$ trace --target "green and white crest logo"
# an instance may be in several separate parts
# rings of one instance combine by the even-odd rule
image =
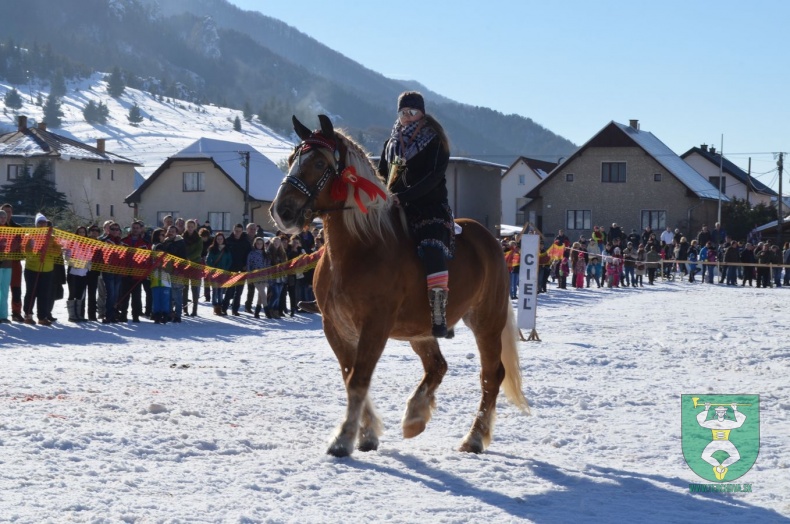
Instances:
[[[681,409],[682,451],[686,462],[697,475],[707,480],[715,482],[726,482],[735,480],[747,473],[757,459],[760,443],[760,422],[759,395],[744,395],[740,394],[726,395],[694,394],[696,395],[681,395]]]

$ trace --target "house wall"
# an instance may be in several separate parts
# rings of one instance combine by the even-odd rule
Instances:
[[[186,162],[174,162],[153,181],[141,194],[136,216],[144,221],[146,225],[153,227],[161,225],[157,220],[158,212],[169,211],[175,213],[173,217],[194,218],[202,225],[208,217],[208,212],[231,212],[231,225],[242,221],[243,207],[243,194],[222,172],[215,168],[212,162],[199,162],[192,160]],[[204,172],[204,192],[184,192],[183,187],[183,172]]]
[[[105,220],[111,219],[126,227],[133,220],[133,209],[124,203],[124,198],[134,190],[134,167],[127,164],[104,163],[75,160],[64,161],[59,159],[54,165],[54,175],[57,188],[66,195],[76,214],[88,221],[98,223]],[[100,169],[101,177],[96,174]]]
[[[470,218],[479,222],[496,236],[501,214],[501,199],[500,195],[501,169],[491,166],[487,166],[455,161],[451,161],[446,172],[449,204],[453,211],[455,218]]]
[[[500,223],[511,225],[524,225],[524,220],[518,220],[518,200],[534,188],[541,180],[528,165],[520,159],[501,179],[501,214]],[[520,175],[524,175],[525,181],[523,184],[519,183]]]
[[[707,159],[696,153],[692,153],[684,159],[687,163],[708,180],[712,177],[718,177],[720,173],[719,166],[713,164]],[[735,197],[744,201],[747,196],[747,187],[743,182],[728,173],[724,172],[725,182],[725,194],[730,197]],[[771,196],[757,193],[750,191],[748,195],[752,207],[761,203],[771,206]]]
[[[65,194],[75,214],[82,218],[86,223],[113,219],[125,225],[129,224],[133,217],[133,211],[124,201],[125,197],[134,190],[134,166],[127,164],[120,164],[105,162],[93,162],[75,159],[68,160],[58,159],[49,159],[52,164],[52,177],[57,190]],[[9,164],[24,164],[26,159],[3,156],[0,160],[0,186],[9,183],[7,176]],[[40,158],[31,158],[26,160],[31,166],[31,171],[40,162]],[[97,169],[101,169],[101,180],[97,176]],[[98,217],[96,204],[100,205]]]
[[[642,232],[641,215],[643,210],[666,211],[666,224],[685,232],[690,230],[696,232],[702,222],[711,224],[715,222],[716,204],[704,201],[689,193],[686,187],[639,147],[605,148],[594,148],[590,147],[559,171],[555,172],[540,189],[540,197],[529,203],[527,211],[534,211],[541,219],[542,231],[549,236],[554,236],[560,228],[573,240],[584,234],[587,239],[591,234],[591,229],[575,230],[566,228],[566,210],[591,210],[591,226],[598,225],[608,229],[615,221],[627,235],[633,229]],[[601,171],[603,162],[626,162],[626,183],[601,183]],[[573,182],[566,182],[567,173],[573,173]],[[661,173],[661,182],[655,182],[653,176]]]

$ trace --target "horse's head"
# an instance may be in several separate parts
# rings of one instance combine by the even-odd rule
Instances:
[[[283,182],[271,207],[271,215],[280,229],[289,233],[295,233],[299,231],[315,217],[327,212],[342,209],[344,204],[332,199],[329,188],[333,180],[337,178],[342,170],[345,156],[344,144],[336,136],[333,125],[327,116],[319,115],[321,130],[311,131],[293,115],[294,130],[302,141],[295,148],[288,160],[288,173]]]

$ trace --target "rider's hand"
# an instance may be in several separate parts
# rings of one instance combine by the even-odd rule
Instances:
[[[705,409],[706,411],[710,409],[711,404],[710,402],[706,402],[705,405]]]
[[[391,198],[394,206],[400,206],[400,202],[398,196],[394,194],[390,196],[392,197]]]

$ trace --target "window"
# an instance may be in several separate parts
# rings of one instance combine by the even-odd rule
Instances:
[[[110,216],[113,217],[114,217],[114,205],[110,205]]]
[[[654,176],[654,182],[660,182],[662,179],[662,174],[660,173],[655,173]]]
[[[513,225],[522,226],[525,224],[526,217],[525,214],[525,209],[530,199],[522,197],[516,199],[516,223]]]
[[[654,231],[661,231],[665,229],[666,225],[666,211],[662,210],[643,210],[641,213],[641,226],[643,230],[649,225]]]
[[[100,205],[98,204],[96,204],[96,215],[97,217],[101,216],[100,209]]]
[[[208,218],[211,227],[213,231],[230,231],[234,225],[231,222],[231,212],[208,212]]]
[[[11,164],[7,166],[7,181],[13,181],[17,179],[25,174],[30,175],[30,166],[23,164]]]
[[[526,177],[524,174],[520,174],[518,180],[519,185],[523,186],[524,185],[526,184]]]
[[[572,173],[566,173],[565,178],[567,183],[568,182],[573,182],[574,180],[574,174]]]
[[[173,217],[175,221],[175,218],[178,217],[178,211],[158,211],[157,214],[157,223],[156,221],[157,227],[158,227],[163,224],[163,221],[165,217],[169,215]]]
[[[183,192],[201,192],[205,190],[204,185],[204,172],[183,172]]]
[[[591,222],[591,210],[568,210],[566,213],[566,230],[587,230],[592,229]]]
[[[111,180],[114,181],[114,169],[111,169]]]
[[[713,176],[708,178],[710,182],[718,191],[719,187],[719,183],[721,182],[721,193],[726,195],[726,177]]]
[[[97,180],[100,180],[101,178],[101,168],[97,168]]]
[[[602,165],[602,183],[626,183],[626,162],[604,162]]]

